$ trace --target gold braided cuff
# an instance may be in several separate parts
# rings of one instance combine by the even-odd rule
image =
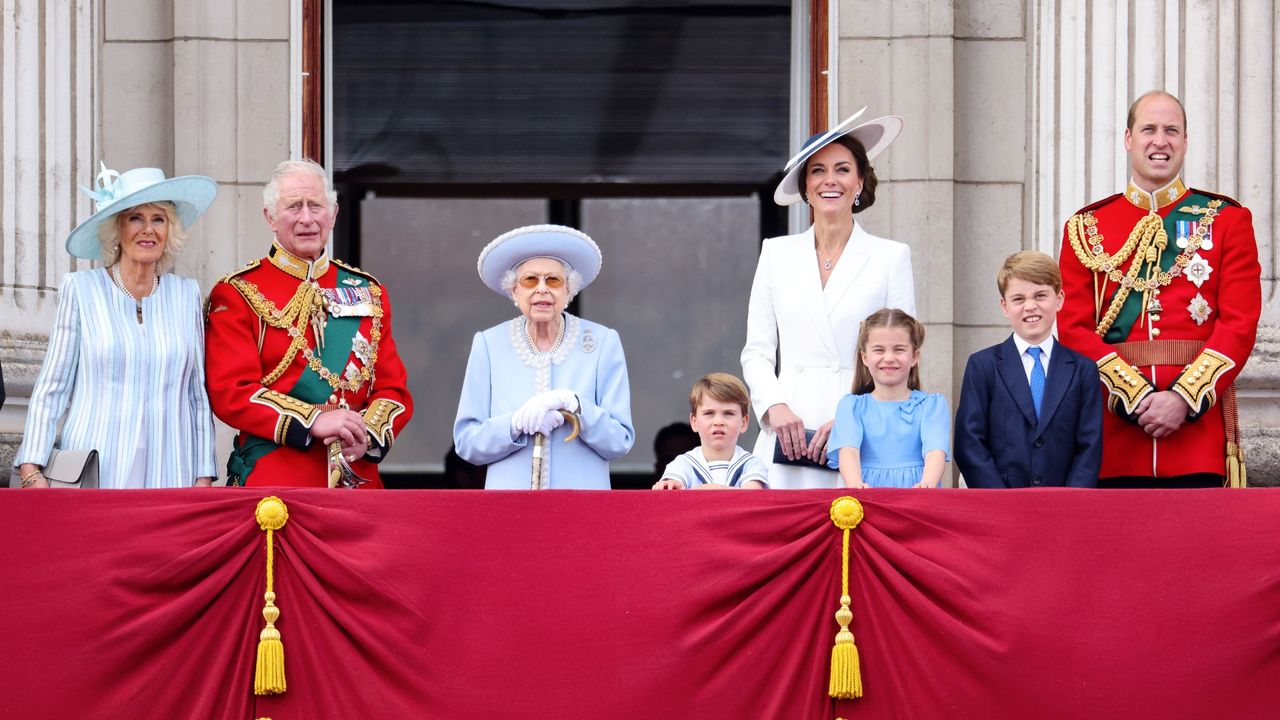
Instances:
[[[406,409],[403,404],[386,398],[377,398],[361,413],[365,426],[372,437],[383,447],[390,447],[394,439],[394,432],[392,427],[394,419]]]
[[[1110,394],[1107,406],[1119,415],[1117,405],[1123,405],[1124,414],[1132,415],[1143,398],[1156,390],[1138,369],[1131,365],[1117,353],[1113,352],[1103,357],[1097,362],[1100,378]]]
[[[262,387],[251,396],[250,402],[271,408],[279,414],[274,431],[274,440],[277,444],[284,445],[291,423],[296,420],[308,429],[321,412],[317,406],[279,392]]]
[[[1205,349],[1182,373],[1171,389],[1186,400],[1195,414],[1203,413],[1216,402],[1216,393],[1214,389],[1218,380],[1235,365],[1234,361],[1222,354],[1210,349]]]

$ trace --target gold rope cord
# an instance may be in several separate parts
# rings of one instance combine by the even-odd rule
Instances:
[[[849,593],[849,549],[850,533],[863,519],[864,511],[860,502],[850,496],[843,496],[832,502],[829,512],[830,519],[842,532],[842,561],[840,609],[834,614],[840,629],[835,636],[835,644],[831,652],[829,696],[838,699],[851,699],[863,697],[863,689],[860,671],[860,660],[854,637],[849,627],[852,621],[851,600]]]
[[[284,655],[281,634],[274,624],[279,617],[279,609],[275,606],[276,595],[274,591],[274,533],[284,527],[288,519],[287,505],[277,497],[269,496],[261,499],[255,510],[255,518],[260,528],[266,532],[266,588],[262,613],[266,624],[260,634],[255,670],[254,691],[255,695],[268,695],[285,693],[287,687],[284,666]]]

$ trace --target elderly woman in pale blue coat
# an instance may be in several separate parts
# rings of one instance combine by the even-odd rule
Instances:
[[[102,262],[104,266],[67,274],[60,285],[57,316],[43,364],[29,404],[23,441],[15,459],[22,487],[48,487],[43,473],[55,445],[64,450],[97,450],[100,488],[186,487],[211,484],[217,474],[213,422],[204,382],[202,294],[196,281],[167,272],[189,226],[211,205],[217,185],[205,176],[188,176],[166,179],[158,168],[138,168],[121,174],[103,168],[92,196],[97,202],[96,212],[70,233],[66,249],[76,257]],[[61,439],[56,431],[62,419]]]
[[[488,465],[486,489],[552,488],[609,489],[609,462],[627,453],[634,443],[628,376],[621,342],[615,330],[564,312],[569,300],[599,274],[601,251],[590,237],[572,228],[550,225],[520,227],[497,238],[482,250],[477,268],[487,287],[515,302],[522,315],[474,335],[454,428],[454,439],[459,455],[473,464]],[[574,422],[565,423],[566,414],[575,415],[581,429],[573,440]],[[541,454],[538,475],[534,475],[535,446]]]

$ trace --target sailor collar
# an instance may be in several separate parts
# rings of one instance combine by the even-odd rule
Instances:
[[[1130,203],[1150,212],[1157,211],[1175,203],[1188,190],[1180,176],[1171,183],[1150,193],[1136,185],[1131,178],[1126,189],[1125,196]]]
[[[273,242],[268,258],[271,263],[282,271],[299,280],[317,279],[323,276],[329,268],[329,260],[327,252],[322,252],[317,259],[310,261],[298,257],[283,248],[277,241]]]

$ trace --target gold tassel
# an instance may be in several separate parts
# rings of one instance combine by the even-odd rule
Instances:
[[[266,532],[266,591],[264,595],[265,605],[262,612],[266,624],[260,634],[255,670],[254,691],[256,695],[280,694],[286,692],[286,682],[284,666],[284,652],[281,635],[275,624],[279,617],[279,609],[275,606],[273,533],[281,529],[288,520],[287,506],[277,497],[269,496],[260,500],[254,513],[260,528]]]
[[[1243,450],[1237,443],[1229,441],[1227,445],[1227,467],[1228,487],[1235,488],[1247,487],[1247,473]]]
[[[860,660],[853,633],[849,629],[853,616],[850,608],[851,600],[849,593],[849,547],[850,531],[860,523],[864,515],[863,508],[857,500],[849,496],[844,496],[833,501],[830,510],[830,518],[835,525],[842,530],[842,572],[840,608],[835,614],[835,618],[840,627],[831,654],[829,697],[840,699],[862,698],[863,690],[860,669]]]

